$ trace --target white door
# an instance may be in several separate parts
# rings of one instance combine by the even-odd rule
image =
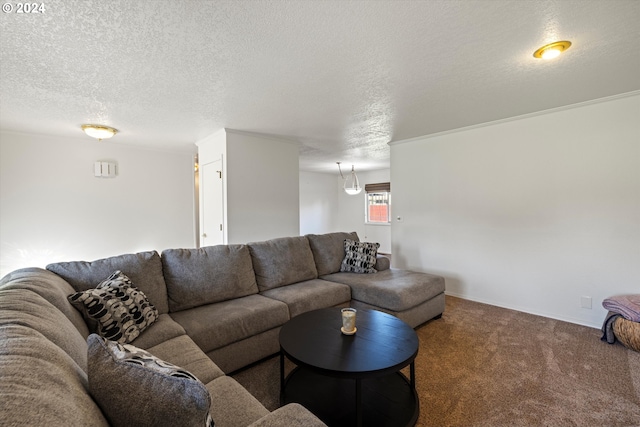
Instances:
[[[218,245],[224,243],[224,234],[223,230],[224,218],[224,204],[223,191],[222,168],[222,159],[200,166],[200,182],[202,199],[201,202],[201,228],[200,247]]]

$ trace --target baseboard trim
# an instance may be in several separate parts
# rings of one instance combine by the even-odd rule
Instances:
[[[602,325],[597,325],[577,319],[566,316],[560,316],[549,313],[541,312],[518,306],[508,305],[487,299],[479,298],[473,298],[466,295],[458,294],[459,293],[445,291],[445,296],[451,296],[471,301],[477,302],[494,306],[526,313],[539,316],[584,326],[596,329],[600,329]]]

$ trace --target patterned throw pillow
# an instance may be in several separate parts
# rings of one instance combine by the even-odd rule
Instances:
[[[68,299],[76,308],[82,312],[89,325],[90,330],[108,339],[122,343],[129,343],[137,337],[158,318],[158,311],[149,301],[143,292],[137,289],[128,277],[120,271],[116,271],[95,288],[69,295]]]
[[[160,359],[141,349],[134,346],[107,340],[95,334],[88,336],[88,375],[89,391],[113,426],[195,426],[214,427],[214,422],[210,415],[211,398],[206,386],[188,371]]]
[[[340,270],[342,272],[367,273],[377,273],[374,267],[376,263],[377,251],[380,245],[379,243],[374,243],[360,242],[348,239],[344,240],[345,257],[342,262]]]

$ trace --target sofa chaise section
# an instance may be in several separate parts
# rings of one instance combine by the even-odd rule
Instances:
[[[419,272],[389,268],[388,258],[379,257],[374,267],[378,272],[369,274],[362,274],[340,271],[342,259],[345,257],[344,244],[345,239],[359,241],[356,233],[335,232],[322,235],[307,235],[316,263],[320,279],[327,281],[348,285],[351,291],[351,306],[355,308],[363,308],[379,310],[397,316],[414,328],[433,318],[439,317],[444,311],[444,299],[445,283],[443,277]]]
[[[323,276],[322,279],[349,285],[352,293],[351,307],[380,310],[398,317],[414,328],[431,319],[440,316],[444,310],[444,297],[445,283],[442,277],[429,274],[390,268],[373,274],[356,274],[344,272],[339,272]]]

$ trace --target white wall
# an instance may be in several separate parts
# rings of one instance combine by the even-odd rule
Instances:
[[[49,136],[2,133],[0,139],[0,277],[17,268],[31,266],[43,267],[49,263],[68,260],[89,260],[138,251],[195,246],[194,216],[193,153],[157,151],[127,146],[106,141],[101,142],[85,137],[69,139]],[[118,163],[118,177],[109,179],[94,177],[93,163],[98,160],[110,160]]]
[[[299,180],[300,184],[300,235],[311,234],[322,234],[331,232],[340,231],[337,226],[338,218],[338,200],[339,194],[336,188],[336,179],[335,175],[323,173],[314,173],[301,171]]]
[[[227,130],[226,184],[227,220],[228,243],[245,243],[298,235],[300,228],[299,177],[299,149],[297,143],[257,134]]]
[[[600,302],[611,294],[640,293],[640,96],[636,93],[628,96],[448,134],[391,144],[391,170],[394,217],[400,214],[404,221],[393,223],[392,241],[394,265],[444,275],[448,294],[600,328],[606,313]],[[580,308],[580,296],[592,296],[593,309]]]

